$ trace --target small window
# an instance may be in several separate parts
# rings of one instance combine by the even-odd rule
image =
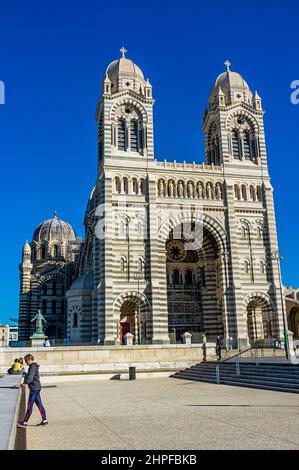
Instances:
[[[139,273],[143,273],[144,269],[144,262],[143,258],[139,258],[138,261],[138,271]]]
[[[246,259],[244,264],[245,270],[245,274],[249,274],[250,272],[250,262],[247,260]]]
[[[124,120],[119,120],[118,125],[118,150],[125,151],[126,149],[126,125]]]
[[[133,151],[138,152],[139,148],[138,147],[138,122],[136,121],[132,121],[131,124],[130,133],[131,147],[131,151]]]
[[[172,282],[175,286],[176,285],[180,284],[180,276],[179,269],[178,271],[177,269],[173,271],[172,276]]]
[[[56,313],[56,301],[54,298],[52,301],[52,314],[55,315]]]
[[[45,297],[47,294],[47,284],[43,284],[42,293]]]
[[[186,281],[185,281],[187,286],[193,285],[193,274],[192,270],[188,269],[186,272]]]
[[[242,239],[248,239],[248,228],[246,226],[242,226]]]
[[[57,285],[55,280],[52,284],[52,294],[55,295],[56,295],[57,291]]]
[[[265,269],[265,264],[264,260],[261,260],[260,263],[260,270],[261,274],[265,274],[266,268]]]
[[[59,247],[56,245],[55,245],[53,250],[53,254],[54,258],[58,258],[59,254]]]
[[[127,259],[125,257],[121,257],[120,262],[120,268],[121,272],[126,272],[127,268]]]
[[[232,134],[232,149],[233,157],[240,160],[241,158],[240,145],[239,138],[239,134],[237,131],[233,131]]]
[[[78,326],[78,314],[76,313],[74,313],[73,318],[73,328],[77,328]]]
[[[42,303],[42,314],[45,315],[47,314],[47,301],[45,298]]]
[[[243,142],[244,158],[247,160],[251,160],[251,147],[250,136],[249,132],[245,132],[243,136]]]
[[[44,246],[42,246],[41,251],[41,258],[44,259],[46,258],[46,247]]]

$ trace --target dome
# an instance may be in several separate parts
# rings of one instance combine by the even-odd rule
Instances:
[[[31,253],[31,248],[29,243],[27,239],[23,247],[23,253]]]
[[[78,294],[84,292],[89,292],[93,291],[94,287],[94,279],[93,272],[89,272],[86,274],[82,275],[74,281],[69,290],[68,291],[68,295],[71,294]]]
[[[58,240],[62,242],[65,241],[76,240],[76,236],[75,232],[73,228],[70,224],[63,220],[58,218],[56,211],[53,218],[45,221],[38,226],[34,232],[33,236],[33,240],[37,242],[44,240],[50,241],[54,240]]]
[[[118,60],[114,61],[108,66],[106,74],[112,83],[115,82],[119,75],[122,75],[138,77],[144,80],[144,76],[143,73],[139,67],[131,60],[124,57],[123,57]]]
[[[247,83],[239,73],[230,71],[230,64],[227,60],[225,63],[227,70],[218,76],[211,91],[210,98],[211,102],[218,94],[222,92],[225,96],[228,104],[233,101],[242,99],[243,101],[247,101],[252,99],[252,93]]]
[[[125,48],[121,48],[120,51],[122,55],[120,59],[114,61],[108,66],[103,82],[103,90],[105,90],[105,93],[112,94],[125,90],[132,90],[145,96],[145,88],[151,88],[151,86],[145,79],[142,71],[139,66],[125,56],[126,52],[127,52]]]

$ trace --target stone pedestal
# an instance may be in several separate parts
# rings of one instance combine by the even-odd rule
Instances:
[[[182,335],[183,341],[183,343],[187,345],[191,345],[192,335],[191,333],[187,332],[186,332]]]
[[[31,343],[31,347],[43,347],[44,345],[44,344],[46,337],[42,338],[43,337],[36,337],[32,336],[31,338],[30,336]]]
[[[134,335],[130,334],[132,333],[127,333],[125,336],[125,345],[128,346],[133,346],[133,341]]]

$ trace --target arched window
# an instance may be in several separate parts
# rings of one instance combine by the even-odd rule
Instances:
[[[42,246],[41,251],[41,258],[44,259],[46,258],[46,247],[44,246]]]
[[[256,201],[256,194],[254,186],[250,186],[250,197],[252,201]]]
[[[262,228],[258,226],[257,229],[257,237],[258,239],[262,239],[263,237],[263,233]]]
[[[138,260],[138,271],[139,273],[143,273],[144,271],[144,261],[142,257],[139,257]]]
[[[138,122],[134,120],[132,122],[131,120],[130,133],[130,137],[131,151],[139,152],[138,141]]]
[[[257,197],[258,201],[262,201],[262,194],[261,187],[259,186],[257,186]]]
[[[142,221],[138,221],[136,225],[136,231],[138,235],[142,235],[143,234],[144,226]]]
[[[249,274],[250,272],[250,264],[249,260],[246,259],[244,263],[244,266],[245,274]]]
[[[206,287],[205,274],[205,269],[203,266],[201,269],[200,267],[199,282],[200,286],[204,288]]]
[[[123,180],[124,193],[127,194],[128,194],[128,180],[129,179],[125,178]]]
[[[121,192],[121,182],[119,177],[116,177],[115,180],[115,191],[120,194]]]
[[[42,295],[46,296],[47,294],[47,284],[45,284],[47,283],[43,284],[42,291]]]
[[[126,126],[125,121],[121,119],[121,120],[118,121],[118,150],[125,151],[126,151]]]
[[[52,294],[55,295],[56,295],[57,291],[57,286],[56,281],[53,281],[52,284]]]
[[[237,184],[234,186],[235,194],[235,199],[240,200],[241,198],[240,192],[240,188]]]
[[[262,260],[260,262],[260,270],[261,274],[265,274],[266,270],[265,262],[266,261]]]
[[[53,252],[53,256],[54,258],[58,258],[59,254],[59,247],[56,245],[54,245]]]
[[[128,224],[127,220],[123,219],[121,219],[120,222],[120,236],[122,237],[126,237],[128,233]]]
[[[140,181],[140,192],[143,196],[145,193],[145,180],[142,178]]]
[[[232,150],[233,156],[236,160],[237,159],[241,160],[240,143],[239,138],[239,134],[235,129],[232,133]]]
[[[193,273],[192,270],[188,269],[186,272],[185,282],[187,286],[192,285],[193,285],[194,281],[193,277]]]
[[[47,313],[47,301],[45,298],[42,302],[42,314],[45,316]]]
[[[136,178],[133,178],[132,182],[133,184],[133,192],[134,194],[138,194],[138,182]]]
[[[126,272],[127,270],[127,260],[123,255],[120,260],[120,268],[121,272]]]
[[[179,270],[175,269],[172,274],[172,283],[177,285],[180,284],[180,275]]]
[[[247,189],[245,185],[242,185],[241,189],[242,195],[242,199],[245,201],[247,201]]]
[[[242,239],[248,239],[248,228],[244,225],[243,224],[241,231],[242,229]]]
[[[77,328],[78,326],[78,314],[76,311],[73,315],[73,328]]]
[[[243,144],[244,158],[247,160],[251,160],[251,147],[250,136],[249,132],[244,132],[243,137]]]

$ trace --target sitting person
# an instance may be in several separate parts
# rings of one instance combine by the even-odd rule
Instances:
[[[21,373],[25,372],[24,362],[22,357],[20,358],[19,358],[18,362],[20,363],[21,367],[20,372],[23,372]]]
[[[13,374],[18,374],[23,373],[24,366],[20,363],[18,358],[17,357],[9,370],[8,368],[8,374],[12,375]]]

